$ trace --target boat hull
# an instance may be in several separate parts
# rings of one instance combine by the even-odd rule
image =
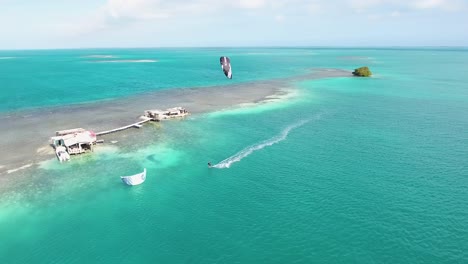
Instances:
[[[68,152],[67,154],[65,147],[62,146],[58,146],[56,150],[56,155],[59,161],[61,162],[65,161],[69,161],[70,160],[70,156]]]

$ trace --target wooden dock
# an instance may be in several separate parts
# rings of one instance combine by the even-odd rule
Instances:
[[[145,119],[139,122],[135,123],[125,126],[110,130],[100,132],[96,133],[96,136],[100,136],[117,132],[128,129],[133,127],[138,128],[140,128],[142,125],[143,124],[152,120],[151,118],[145,118]]]

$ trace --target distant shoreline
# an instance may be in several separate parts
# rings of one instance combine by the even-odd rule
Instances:
[[[404,49],[410,50],[425,49],[423,50],[434,49],[442,50],[447,49],[464,50],[468,50],[468,46],[458,45],[420,46],[337,46],[309,46],[305,45],[289,46],[282,46],[277,46],[204,46],[197,47],[191,46],[164,46],[156,47],[152,46],[130,47],[72,47],[66,48],[62,47],[40,48],[6,48],[0,49],[0,52],[19,51],[44,51],[67,50],[127,50],[134,49],[138,50],[171,49],[249,49],[253,48],[270,49],[293,49],[297,48],[300,49],[304,48],[309,49],[376,49],[381,50]]]

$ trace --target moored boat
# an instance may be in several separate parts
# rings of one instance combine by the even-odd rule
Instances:
[[[70,160],[70,156],[68,152],[67,152],[65,147],[63,146],[57,146],[55,150],[56,151],[56,155],[59,161],[61,162],[65,161],[69,161]]]

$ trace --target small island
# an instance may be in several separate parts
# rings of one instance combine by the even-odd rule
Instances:
[[[369,77],[373,74],[372,73],[366,65],[365,67],[361,67],[354,70],[352,74],[355,76],[362,77]]]

